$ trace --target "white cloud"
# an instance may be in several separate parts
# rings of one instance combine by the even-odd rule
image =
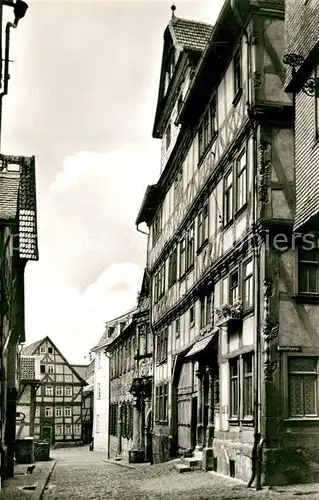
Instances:
[[[137,232],[134,224],[147,184],[157,178],[159,157],[158,143],[150,147],[138,150],[133,144],[122,150],[101,154],[90,152],[82,152],[66,158],[62,168],[46,193],[40,193],[38,207],[38,224],[40,260],[27,266],[26,279],[26,310],[27,344],[48,334],[69,360],[79,362],[103,334],[105,321],[121,314],[135,305],[145,263],[146,237]]]

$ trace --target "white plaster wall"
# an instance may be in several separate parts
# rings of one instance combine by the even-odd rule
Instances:
[[[108,447],[108,436],[109,414],[109,359],[104,352],[104,348],[102,348],[96,352],[94,379],[94,392],[93,415],[93,426],[94,448],[95,451],[102,451],[107,453]],[[97,389],[98,383],[100,383],[101,391],[101,399],[97,399]],[[96,425],[97,415],[99,415],[100,426],[99,427],[99,432],[96,432]],[[101,357],[100,368],[98,365],[98,353],[101,353]]]

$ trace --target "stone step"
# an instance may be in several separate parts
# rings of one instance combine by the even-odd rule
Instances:
[[[181,463],[175,464],[175,470],[179,473],[190,472],[191,470],[191,469],[188,465]]]
[[[191,457],[189,458],[184,458],[183,457],[182,462],[184,465],[188,465],[191,469],[201,469],[202,467],[202,460],[196,457]]]

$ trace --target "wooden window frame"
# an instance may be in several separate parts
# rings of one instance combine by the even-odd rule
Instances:
[[[181,278],[185,275],[186,271],[186,238],[185,236],[180,240],[179,245],[179,250],[180,248],[179,257],[179,277]]]
[[[170,253],[169,257],[168,268],[168,286],[171,286],[176,283],[177,279],[177,246],[175,246]]]
[[[227,172],[224,177],[223,181],[224,193],[223,200],[224,198],[224,216],[223,221],[225,227],[232,222],[234,215],[234,188],[233,169],[233,165]],[[230,177],[230,183],[227,182]]]
[[[303,421],[316,420],[319,418],[319,393],[318,389],[319,377],[319,373],[318,364],[319,360],[318,356],[314,355],[305,356],[299,355],[288,355],[286,359],[287,369],[286,368],[287,378],[286,385],[287,397],[287,418],[293,420],[298,419],[296,420],[302,419]],[[305,415],[305,401],[302,402],[303,408],[303,414],[292,414],[291,408],[292,404],[291,403],[290,389],[292,386],[290,378],[294,376],[302,377],[302,382],[303,400],[304,398],[304,381],[305,377],[311,377],[314,379],[313,388],[313,393],[315,401],[316,411],[314,414]],[[289,362],[297,359],[313,359],[315,362],[315,370],[289,370]]]
[[[242,275],[243,277],[242,281],[243,293],[242,291],[243,299],[243,310],[246,312],[251,310],[254,306],[254,261],[251,257],[250,259],[244,261],[243,264],[243,271]],[[251,303],[247,301],[247,288],[248,284],[251,291]],[[247,267],[250,263],[252,266],[252,270],[247,275]]]
[[[230,384],[229,391],[230,389],[229,410],[229,417],[230,421],[238,422],[240,417],[240,368],[239,357],[229,359],[229,376]],[[236,366],[237,373],[232,375],[232,369]],[[233,408],[236,403],[237,408]],[[235,390],[233,389],[235,385]]]
[[[159,423],[168,423],[168,383],[161,383],[156,385],[155,392],[155,397],[156,401],[155,408],[155,421]]]
[[[187,272],[193,267],[195,258],[195,221],[193,221],[189,226],[187,230],[186,243],[186,272]]]
[[[238,156],[236,162],[236,211],[238,212],[244,208],[247,204],[247,152],[245,147]],[[244,197],[240,201],[239,193],[241,192],[240,187],[244,187]],[[245,158],[244,165],[241,164],[241,160]],[[241,180],[243,177],[243,186],[241,186]]]
[[[310,291],[308,286],[308,291],[303,289],[302,288],[301,284],[302,282],[301,277],[302,273],[305,273],[305,269],[301,270],[305,267],[309,268],[313,268],[316,272],[318,275],[319,273],[319,248],[316,248],[312,250],[308,250],[308,252],[312,251],[310,252],[316,251],[318,255],[318,260],[312,260],[314,261],[302,259],[302,254],[301,256],[302,249],[298,247],[298,291],[299,295],[304,296],[308,296],[319,297],[319,286],[318,288],[318,292]]]
[[[45,409],[45,416],[46,418],[50,418],[53,417],[53,407],[51,406],[46,406]],[[50,411],[47,411],[48,410]]]
[[[252,421],[253,417],[254,409],[254,379],[253,375],[254,371],[254,353],[250,352],[242,356],[243,370],[243,386],[242,390],[243,400],[243,420],[247,420]],[[247,387],[249,383],[246,381],[250,381],[251,390],[250,399],[249,396],[249,392]],[[251,365],[251,371],[248,370],[248,360]],[[248,408],[251,409],[251,412],[248,411]]]
[[[239,268],[237,267],[230,272],[229,277],[229,304],[233,305],[234,304],[239,300],[240,296],[240,277]],[[237,275],[237,282],[232,283],[232,277],[234,276]],[[237,294],[236,298],[234,295],[234,291],[237,290]],[[237,283],[236,285],[233,283]]]

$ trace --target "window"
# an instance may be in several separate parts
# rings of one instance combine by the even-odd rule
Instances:
[[[52,347],[48,347],[48,353],[52,354],[53,352],[53,348]]]
[[[180,201],[180,199],[183,193],[183,170],[184,169],[180,168],[177,174],[176,178],[174,182],[174,189],[173,193],[174,201],[174,207],[178,206],[177,205]]]
[[[65,389],[65,396],[72,396],[72,387],[66,386]]]
[[[186,270],[190,269],[194,263],[194,253],[195,249],[194,242],[194,222],[193,222],[188,229],[187,233],[186,246]]]
[[[288,357],[288,386],[289,416],[292,417],[318,417],[317,387],[318,381],[318,372],[317,367],[318,359],[315,357]]]
[[[61,425],[56,425],[55,428],[55,434],[58,435],[62,435],[63,433],[63,426]]]
[[[169,257],[169,270],[168,274],[169,274],[168,278],[169,282],[169,287],[177,281],[177,247],[175,247],[172,251]]]
[[[155,244],[155,243],[159,237],[160,234],[162,229],[162,212],[160,207],[155,215],[153,224],[152,228],[153,236],[153,244]]]
[[[120,322],[119,326],[120,332],[121,334],[123,330],[125,328],[125,324],[127,323],[123,322]]]
[[[186,240],[184,236],[180,242],[180,269],[179,276],[181,277],[185,274],[186,268]]]
[[[48,365],[48,373],[54,373],[54,366],[52,365]]]
[[[215,137],[217,133],[217,115],[216,96],[214,96],[211,101],[207,109],[204,114],[198,130],[198,143],[199,157],[199,161]]]
[[[229,361],[230,371],[230,419],[239,419],[239,360],[240,359],[236,358]]]
[[[252,353],[251,353],[243,356],[243,415],[244,418],[253,418],[253,357]]]
[[[63,394],[63,388],[61,386],[57,386],[56,389],[56,396],[62,396]]]
[[[236,207],[239,211],[247,202],[247,178],[246,155],[246,151],[243,151],[240,156],[237,160],[237,165],[236,200]]]
[[[246,262],[243,266],[243,294],[244,298],[243,303],[244,310],[247,310],[253,307],[253,262],[252,260],[248,262]]]
[[[74,435],[81,435],[81,424],[74,424]]]
[[[71,435],[72,433],[72,428],[71,424],[65,424],[64,429],[65,427],[65,435]]]
[[[224,224],[225,224],[229,223],[232,218],[233,214],[233,173],[231,169],[230,171],[226,176],[224,180]]]
[[[64,416],[71,416],[71,407],[65,407],[64,410]]]
[[[208,222],[208,202],[207,200],[198,215],[197,223],[198,221],[197,230],[197,248],[200,249],[208,240],[208,233],[209,229]]]
[[[55,416],[57,417],[61,417],[62,415],[62,407],[56,407],[55,412]]]
[[[133,409],[132,405],[128,402],[125,402],[121,404],[121,436],[127,439],[132,439],[133,437]]]
[[[46,353],[46,347],[45,346],[41,346],[40,349],[40,353],[42,354]]]
[[[234,92],[235,98],[239,91],[242,87],[242,83],[241,64],[241,60],[240,47],[236,52],[234,56],[233,62],[234,68]]]
[[[235,304],[238,301],[239,297],[239,281],[238,270],[236,270],[236,271],[230,274],[230,295],[229,299],[231,304]]]
[[[155,417],[156,421],[167,421],[168,417],[168,386],[167,384],[163,384],[156,387],[156,398]]]
[[[180,334],[180,320],[178,317],[175,321],[175,337],[178,338],[179,338]]]
[[[195,319],[194,310],[194,306],[191,306],[189,310],[189,321],[191,327],[194,323]]]
[[[168,353],[168,328],[165,328],[157,334],[157,363],[161,363],[165,361],[166,361]]]
[[[319,249],[307,250],[300,248],[299,251],[299,292],[306,294],[319,294]]]
[[[99,382],[97,385],[97,399],[101,399],[101,385]]]
[[[109,417],[109,429],[110,435],[115,436],[117,436],[118,432],[118,406],[116,403],[112,403],[110,404]]]
[[[166,130],[165,137],[165,145],[166,151],[168,150],[171,143],[171,124],[169,123]]]
[[[316,130],[316,134],[318,138],[319,132],[319,67],[318,65],[315,69],[315,71],[314,75],[316,84],[315,87],[315,118],[316,124],[315,122]]]
[[[212,317],[212,292],[210,292],[206,295],[201,297],[200,302],[200,328],[204,328],[206,326],[211,323]]]
[[[40,409],[38,406],[35,411],[35,417],[40,417]]]
[[[165,289],[165,263],[164,261],[155,275],[154,278],[154,300],[157,301],[164,295]]]
[[[40,365],[40,373],[43,374],[45,373],[45,365]]]
[[[51,386],[46,386],[45,391],[45,395],[48,396],[53,396],[53,387]]]
[[[53,415],[52,407],[45,407],[45,417],[52,417]]]
[[[113,326],[111,327],[109,327],[108,330],[108,338],[112,337],[112,335],[113,335],[115,331],[115,327]]]

